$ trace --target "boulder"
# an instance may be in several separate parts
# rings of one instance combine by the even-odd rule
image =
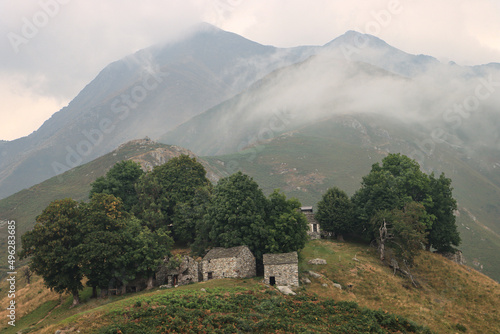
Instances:
[[[308,274],[312,277],[316,278],[320,278],[323,276],[315,272],[311,271],[309,271]]]
[[[296,295],[296,293],[291,290],[290,287],[286,286],[277,286],[276,288],[281,292],[284,294],[289,295]]]
[[[321,265],[325,265],[327,264],[326,260],[318,258],[314,259],[310,260],[309,259],[308,264]]]

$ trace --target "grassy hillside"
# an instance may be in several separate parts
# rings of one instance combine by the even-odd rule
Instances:
[[[388,119],[369,117],[365,115],[356,117],[346,116],[329,119],[269,139],[260,145],[249,147],[239,153],[213,157],[203,157],[201,161],[207,170],[209,178],[214,181],[221,176],[226,176],[240,169],[254,178],[267,194],[278,187],[289,196],[297,197],[304,205],[315,205],[327,189],[335,185],[352,194],[360,187],[361,178],[369,172],[372,164],[380,161],[390,152],[409,154],[416,148],[413,142],[403,139],[418,136],[422,129],[401,127],[401,123]],[[458,227],[463,241],[460,248],[464,253],[469,265],[500,282],[500,259],[497,255],[500,251],[500,225],[498,225],[500,189],[489,177],[478,171],[466,155],[437,145],[434,154],[423,162],[423,168],[427,173],[444,171],[453,181],[454,193],[459,205]],[[90,183],[103,174],[115,163],[121,160],[133,158],[146,167],[162,163],[175,155],[192,153],[177,147],[142,141],[125,144],[119,149],[92,162],[74,169],[0,201],[0,220],[15,219],[18,223],[18,237],[31,226],[35,218],[52,200],[69,197],[79,200],[86,200]],[[5,243],[6,233],[1,233],[7,227],[3,225],[0,229],[0,257],[5,259]],[[2,261],[0,268],[5,269],[7,261]]]
[[[415,149],[413,142],[403,139],[418,135],[420,129],[402,128],[399,123],[386,119],[347,116],[334,119],[326,119],[322,122],[304,127],[298,130],[280,135],[257,146],[250,147],[238,153],[213,157],[204,157],[214,168],[218,168],[220,174],[227,175],[239,169],[252,176],[267,193],[278,187],[289,196],[293,196],[299,199],[303,205],[316,205],[328,187],[338,186],[351,195],[360,187],[362,177],[369,173],[372,164],[380,161],[390,152],[410,155]],[[471,266],[500,281],[500,259],[497,255],[500,251],[500,225],[498,225],[500,188],[472,166],[466,157],[438,145],[433,154],[424,161],[422,167],[427,174],[433,171],[438,175],[442,172],[452,179],[453,192],[458,201],[459,213],[457,220],[462,239],[460,248]]]
[[[16,328],[7,327],[3,321],[0,328],[1,333],[53,333],[59,329],[72,329],[81,333],[160,333],[168,330],[182,332],[302,332],[364,333],[428,333],[425,327],[436,333],[500,333],[500,291],[498,283],[471,269],[456,264],[436,254],[425,253],[418,257],[413,272],[421,287],[416,289],[405,279],[393,274],[391,269],[380,264],[375,250],[365,245],[324,240],[316,240],[308,243],[300,255],[299,270],[302,282],[295,296],[284,296],[261,282],[263,278],[214,280],[166,290],[155,290],[95,300],[89,299],[90,290],[83,291],[83,305],[70,309],[71,296],[60,298],[43,287],[38,277],[28,287],[23,279],[18,279],[18,318]],[[0,304],[6,305],[6,281],[0,284]],[[319,257],[327,260],[327,265],[311,265],[306,261]],[[323,275],[319,280],[306,274],[310,269]],[[342,291],[334,287],[333,282],[343,285]],[[310,278],[312,284],[304,284],[304,278]],[[6,318],[4,309],[0,314],[1,320]]]

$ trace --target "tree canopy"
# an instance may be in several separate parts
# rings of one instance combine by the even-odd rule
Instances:
[[[300,211],[301,203],[296,199],[287,199],[285,195],[276,190],[269,196],[267,208],[268,224],[269,234],[270,240],[267,246],[266,251],[270,253],[286,253],[303,249],[308,238],[307,232],[309,228],[307,222],[306,217]]]
[[[373,221],[380,223],[381,212],[391,213],[391,220],[394,233],[411,233],[407,230],[402,228],[412,226],[413,232],[419,234],[418,239],[414,234],[415,240],[419,240],[429,248],[433,247],[440,251],[448,251],[459,245],[460,240],[455,221],[454,210],[456,210],[456,202],[452,195],[451,180],[442,174],[439,178],[435,178],[434,174],[428,175],[422,172],[417,162],[401,154],[390,154],[382,160],[382,166],[378,163],[374,164],[369,174],[362,178],[362,187],[354,195],[352,199],[356,212],[356,226],[357,232],[369,239],[377,239],[378,232],[373,230]],[[400,222],[407,222],[404,226],[396,225]],[[424,239],[420,238],[420,234],[424,234]],[[420,228],[424,225],[424,231]],[[414,222],[418,219],[418,224]]]
[[[125,232],[127,228],[127,222],[129,215],[123,210],[121,200],[112,195],[100,193],[92,196],[90,203],[81,204],[82,218],[80,230],[82,237],[81,243],[76,247],[81,257],[81,263],[83,272],[88,279],[87,285],[106,291],[111,281],[119,279],[120,270],[125,264],[122,257],[122,250],[131,240]]]
[[[22,237],[22,250],[20,254],[21,259],[30,257],[30,270],[43,278],[45,285],[58,293],[68,292],[73,295],[73,305],[79,304],[79,291],[83,289],[82,281],[83,275],[80,264],[80,255],[76,248],[81,242],[81,235],[79,227],[80,215],[78,203],[70,198],[52,202],[37,218],[33,230],[26,232]]]
[[[308,226],[305,216],[298,210],[301,203],[294,199],[287,200],[285,195],[275,191],[267,199],[258,185],[253,179],[241,172],[237,172],[229,177],[221,179],[214,189],[213,199],[209,205],[198,236],[203,239],[201,231],[208,231],[209,237],[205,242],[211,246],[233,247],[234,246],[247,245],[259,261],[264,253],[271,252],[275,253],[296,251],[304,247],[307,237]]]
[[[101,193],[95,193],[89,203],[78,203],[72,199],[57,200],[53,202],[38,216],[34,229],[25,233],[22,237],[22,258],[30,257],[30,269],[43,278],[46,285],[59,293],[68,292],[73,295],[75,305],[79,302],[78,292],[83,288],[81,281],[84,276],[88,279],[87,284],[102,291],[107,289],[110,285],[122,285],[139,276],[152,276],[164,256],[168,255],[174,241],[163,230],[152,232],[137,219],[124,210],[120,199],[112,195]]]
[[[142,176],[139,180],[136,187],[138,195],[138,202],[133,211],[137,216],[147,223],[152,230],[171,227],[174,239],[181,242],[189,243],[194,241],[194,227],[191,220],[185,220],[184,211],[178,207],[187,206],[194,207],[192,201],[201,188],[211,191],[212,186],[210,182],[206,177],[206,172],[203,166],[193,158],[186,155],[173,158],[164,164],[156,167],[149,173]]]
[[[213,200],[207,210],[205,224],[211,227],[209,234],[210,239],[214,246],[230,247],[243,245],[247,245],[257,258],[261,258],[269,238],[266,219],[266,209],[267,201],[262,191],[256,182],[248,176],[239,172],[220,180],[214,190]]]
[[[90,198],[95,194],[102,193],[113,195],[116,197],[120,198],[123,204],[123,209],[129,212],[134,204],[137,202],[137,194],[135,188],[135,184],[144,173],[139,164],[130,160],[125,160],[115,164],[107,173],[104,177],[97,178],[91,185]]]
[[[317,205],[317,213],[315,214],[315,218],[320,224],[322,230],[334,233],[341,240],[343,239],[343,235],[353,231],[354,215],[354,207],[348,195],[342,190],[336,187],[329,188]]]

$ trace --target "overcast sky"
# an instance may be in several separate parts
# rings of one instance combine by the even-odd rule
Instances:
[[[204,21],[263,44],[285,47],[304,45],[322,45],[350,30],[373,34],[405,52],[431,55],[444,62],[453,61],[462,65],[473,65],[500,61],[500,0],[278,0],[86,0],[1,0],[0,5],[0,139],[10,140],[30,134],[55,112],[67,104],[108,64],[142,48],[178,38],[191,26]]]

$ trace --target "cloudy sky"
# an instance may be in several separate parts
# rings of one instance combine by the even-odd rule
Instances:
[[[10,140],[30,134],[55,112],[64,106],[109,63],[147,46],[180,38],[189,27],[204,21],[263,44],[285,47],[301,45],[323,45],[350,29],[378,36],[390,44],[409,53],[431,55],[444,62],[453,61],[464,66],[500,61],[500,0],[306,0],[144,0],[140,1],[124,0],[2,0],[0,4],[0,139]]]

